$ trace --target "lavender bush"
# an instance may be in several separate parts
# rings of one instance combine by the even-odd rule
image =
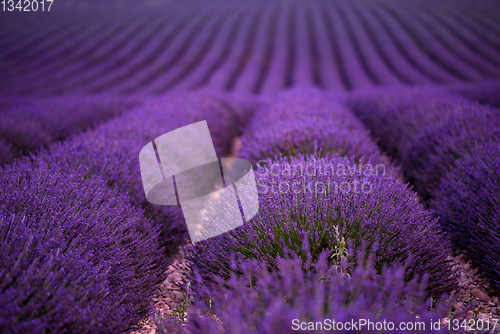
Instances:
[[[130,206],[126,196],[110,191],[102,180],[94,177],[85,178],[85,168],[69,170],[67,165],[49,165],[42,162],[23,159],[10,166],[0,167],[0,288],[0,332],[5,333],[115,333],[125,331],[134,325],[150,311],[149,300],[155,292],[155,286],[162,278],[167,262],[158,246],[159,233],[141,211]]]
[[[197,274],[194,283],[203,286],[209,299],[196,296],[185,327],[169,319],[157,319],[159,333],[208,333],[304,333],[315,329],[319,333],[331,332],[332,328],[344,332],[370,333],[376,330],[380,332],[413,333],[454,333],[444,328],[431,328],[431,323],[440,322],[447,314],[454,301],[443,296],[433,303],[426,291],[426,278],[415,277],[405,284],[406,268],[401,265],[376,269],[374,256],[370,255],[366,260],[362,260],[353,268],[343,260],[340,266],[349,268],[348,272],[342,272],[338,266],[332,266],[329,260],[330,252],[323,252],[314,260],[315,255],[308,253],[306,262],[299,258],[276,259],[277,272],[259,260],[236,261],[231,264],[235,271],[227,281],[219,278],[212,284],[207,286],[205,281]],[[414,328],[399,328],[400,323],[411,323]],[[357,257],[362,258],[364,252],[360,251]],[[343,327],[347,323],[349,328]]]
[[[103,96],[95,97],[78,97],[12,100],[5,110],[0,110],[0,139],[12,145],[16,157],[42,147],[47,147],[53,142],[62,140],[81,131],[84,131],[98,124],[120,115],[133,107],[136,102],[130,99],[120,99]],[[10,155],[2,154],[2,162],[11,162],[15,159]]]
[[[498,136],[498,120],[500,113],[496,110],[478,104],[461,97],[429,89],[412,89],[408,90],[378,92],[364,95],[355,95],[347,102],[379,141],[380,146],[393,157],[399,159],[407,179],[413,183],[419,195],[428,200],[444,173],[454,165],[456,159],[470,151],[477,144]]]
[[[343,155],[361,157],[372,157],[373,161],[385,162],[366,130],[353,114],[332,97],[318,90],[294,90],[281,93],[270,103],[259,108],[244,134],[242,141],[242,150],[239,156],[255,163],[261,160],[281,156],[296,156],[300,154],[317,154],[326,155],[339,152]]]
[[[436,193],[432,206],[441,217],[441,224],[448,232],[454,245],[466,253],[474,265],[478,267],[484,272],[490,283],[490,287],[498,293],[500,289],[500,202],[498,194],[500,193],[500,150],[498,142],[481,145],[468,155],[460,159],[454,169],[446,175]]]
[[[453,112],[458,113],[456,106],[461,103],[470,103],[467,99],[456,96],[443,94],[443,90],[426,88],[397,88],[399,89],[369,91],[353,94],[346,99],[346,103],[363,122],[365,126],[369,129],[374,137],[378,139],[379,146],[396,159],[400,157],[406,143],[411,142],[414,137],[419,138],[422,133],[427,130],[427,124],[436,122]]]
[[[159,99],[153,99],[142,106],[93,130],[76,137],[69,141],[54,145],[50,150],[39,155],[38,159],[52,163],[67,164],[69,168],[88,167],[87,176],[96,175],[104,179],[108,186],[128,194],[133,205],[144,208],[146,215],[154,220],[161,227],[162,235],[161,244],[168,253],[176,252],[179,245],[186,244],[187,230],[180,208],[176,206],[170,207],[153,205],[147,202],[144,193],[138,159],[139,153],[142,147],[157,137],[175,129],[202,120],[207,120],[217,154],[220,157],[229,153],[233,139],[241,130],[243,116],[238,108],[232,107],[228,103],[205,94],[178,94]]]
[[[356,249],[365,241],[374,243],[376,235],[380,236],[380,247],[376,255],[376,264],[378,269],[385,263],[403,262],[411,251],[415,256],[408,266],[407,279],[425,273],[429,274],[429,291],[435,295],[450,291],[455,285],[455,278],[451,273],[447,257],[450,253],[450,242],[442,233],[431,213],[418,203],[416,195],[397,179],[397,173],[392,169],[383,172],[379,167],[361,159],[358,163],[352,158],[337,156],[317,159],[313,156],[302,156],[288,159],[283,157],[258,170],[256,175],[259,194],[259,211],[253,219],[242,226],[227,233],[198,243],[187,254],[188,259],[207,281],[214,280],[218,277],[229,278],[231,274],[230,261],[231,254],[240,254],[247,258],[254,258],[267,262],[272,267],[276,267],[276,258],[284,256],[285,249],[291,249],[304,259],[301,249],[304,240],[311,244],[311,254],[315,260],[324,249],[332,251],[351,241]],[[211,224],[225,224],[214,218]]]
[[[453,114],[443,120],[440,126],[429,126],[429,130],[412,145],[401,157],[402,167],[409,181],[415,184],[418,193],[427,196],[433,195],[441,180],[456,163],[457,159],[469,153],[474,152],[477,146],[489,142],[500,143],[500,111],[475,104],[463,105],[461,109],[461,114]]]

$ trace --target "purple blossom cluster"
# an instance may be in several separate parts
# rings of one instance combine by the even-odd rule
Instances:
[[[462,93],[463,97],[441,91],[433,92],[429,89],[415,89],[402,93],[391,92],[352,97],[348,102],[376,136],[380,137],[379,145],[389,153],[400,160],[403,172],[409,181],[414,184],[418,193],[440,217],[440,223],[450,236],[453,244],[457,249],[465,252],[475,266],[480,268],[487,276],[493,289],[500,292],[500,260],[497,247],[499,226],[497,204],[498,178],[498,149],[500,141],[500,110],[487,105],[495,105],[495,94],[487,84],[467,85],[455,90]],[[474,102],[470,100],[476,100],[483,103]]]
[[[148,203],[144,194],[138,159],[140,150],[153,139],[177,128],[206,119],[210,131],[217,155],[221,157],[230,153],[233,139],[242,131],[244,117],[239,109],[222,100],[203,93],[193,94],[174,94],[161,98],[149,100],[139,107],[92,130],[64,142],[53,145],[49,151],[42,152],[37,159],[53,164],[65,164],[71,169],[76,169],[80,166],[87,166],[87,176],[100,176],[110,188],[127,193],[132,204],[145,210],[145,214],[161,227],[161,244],[169,254],[176,252],[179,246],[187,242],[187,229],[180,207],[174,206],[159,206]]]
[[[457,159],[473,150],[476,145],[486,142],[498,142],[500,133],[500,112],[489,107],[480,105],[465,98],[450,94],[443,91],[428,89],[394,90],[361,95],[355,95],[347,102],[379,141],[380,147],[393,157],[399,160],[406,178],[414,185],[417,192],[423,199],[429,199],[443,177],[455,164]]]
[[[457,289],[457,275],[449,268],[452,245],[461,250],[485,273],[496,295],[500,292],[500,54],[498,14],[500,2],[464,0],[418,1],[104,1],[55,2],[52,11],[7,11],[0,21],[0,302],[0,333],[129,333],[152,312],[151,299],[173,257],[189,240],[181,207],[157,206],[146,201],[138,158],[140,150],[160,135],[206,119],[218,158],[237,155],[254,163],[260,210],[253,219],[246,219],[242,205],[235,214],[246,223],[227,233],[186,247],[193,302],[186,325],[162,318],[157,323],[159,333],[304,333],[314,329],[321,333],[338,331],[416,333],[455,332],[438,326],[454,304],[447,294]],[[202,213],[214,229],[228,230],[223,196],[235,196],[226,191],[215,205]],[[237,189],[240,201],[250,195]],[[419,327],[398,328],[403,322]],[[247,110],[235,102],[238,96]]]
[[[491,288],[500,293],[500,202],[498,194],[500,193],[500,146],[497,142],[477,146],[474,151],[458,160],[457,165],[443,180],[440,186],[436,191],[432,205],[438,215],[442,217],[441,224],[448,233],[453,243],[459,248],[464,250],[473,264],[484,272],[489,280]]]
[[[2,150],[0,156],[0,163],[11,163],[15,158],[42,147],[47,147],[54,142],[63,140],[71,136],[88,129],[117,116],[132,108],[137,102],[127,98],[122,99],[101,95],[91,97],[58,97],[38,99],[10,99],[4,98],[0,105],[0,138]]]
[[[155,285],[161,280],[167,261],[158,246],[159,233],[150,220],[144,218],[142,211],[131,207],[125,195],[111,191],[101,179],[94,177],[85,177],[85,168],[69,169],[67,165],[51,165],[25,158],[0,168],[0,242],[0,333],[113,333],[122,332],[129,329],[150,312],[149,300],[155,292]]]
[[[371,157],[374,162],[387,162],[382,157],[376,145],[370,138],[369,134],[362,124],[356,117],[333,96],[320,91],[311,89],[307,89],[287,91],[279,94],[269,103],[265,104],[257,111],[242,138],[242,150],[239,156],[254,163],[266,159],[271,159],[281,156],[296,156],[300,154],[314,154],[322,156],[337,153],[348,156],[365,157]]]
[[[401,264],[377,269],[376,262],[372,254],[354,266],[348,263],[339,264],[349,268],[347,272],[341,272],[337,266],[332,266],[329,260],[330,252],[323,252],[317,257],[307,251],[305,246],[306,261],[293,256],[276,260],[277,270],[258,260],[246,260],[237,259],[231,263],[233,270],[230,278],[226,280],[219,277],[209,285],[195,272],[193,283],[207,292],[194,296],[194,303],[188,316],[188,321],[185,327],[170,319],[159,319],[157,322],[159,333],[188,333],[192,334],[231,333],[237,334],[250,333],[270,334],[277,333],[328,333],[332,331],[365,333],[382,332],[409,333],[452,333],[459,332],[440,325],[442,319],[447,316],[453,301],[444,295],[432,302],[426,291],[426,277],[415,277],[405,284],[407,269]],[[364,258],[364,251],[359,251],[358,258]]]
[[[341,246],[343,240],[357,249],[365,242],[373,243],[379,238],[380,246],[375,257],[377,267],[404,261],[411,253],[414,257],[409,263],[406,275],[407,279],[427,273],[429,277],[428,289],[434,296],[451,291],[456,285],[447,257],[450,253],[450,242],[442,233],[431,213],[419,204],[415,194],[397,179],[398,175],[394,169],[378,173],[369,172],[357,166],[370,166],[371,162],[360,159],[358,165],[353,157],[348,158],[337,155],[321,158],[302,156],[294,158],[280,158],[276,161],[273,172],[263,167],[256,171],[257,184],[258,188],[287,184],[290,191],[283,191],[283,186],[274,191],[260,192],[258,214],[243,225],[225,234],[198,243],[187,253],[187,258],[207,281],[215,280],[219,277],[229,278],[231,274],[230,262],[232,254],[238,254],[248,258],[263,261],[276,268],[276,260],[290,250],[303,258],[302,246],[305,241],[311,246],[311,255],[315,260],[323,250],[333,251]],[[338,165],[347,166],[348,172],[339,172]],[[225,224],[215,218],[210,224]],[[223,202],[216,205],[223,208]]]
[[[478,105],[475,103],[459,105],[460,113],[451,115],[431,126],[405,153],[401,158],[403,169],[412,183],[419,185],[416,191],[421,190],[420,194],[432,196],[442,179],[447,177],[447,173],[456,163],[457,159],[476,150],[478,145],[486,143],[500,143],[500,111]]]
[[[459,102],[456,97],[443,98],[443,91],[427,88],[402,88],[398,89],[382,89],[352,94],[346,98],[346,104],[363,122],[377,141],[380,147],[391,156],[395,158],[400,158],[403,147],[411,138],[418,136],[423,129],[422,124],[426,124],[442,117],[440,113],[450,111],[454,103]],[[432,112],[424,112],[433,107]],[[461,101],[467,101],[464,97]],[[436,108],[440,109],[438,114]]]

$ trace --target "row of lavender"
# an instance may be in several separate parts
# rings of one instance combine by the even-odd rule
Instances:
[[[227,233],[198,243],[186,251],[191,268],[190,278],[194,301],[185,328],[168,318],[158,322],[159,329],[165,333],[182,332],[186,330],[190,333],[271,333],[292,332],[296,320],[299,332],[311,329],[309,324],[331,319],[341,322],[364,319],[373,323],[441,319],[447,316],[452,302],[445,295],[456,288],[456,275],[452,273],[449,262],[451,244],[441,230],[432,214],[419,203],[416,194],[400,181],[401,172],[389,164],[363,126],[351,112],[334,98],[314,90],[299,90],[282,93],[255,113],[242,138],[243,146],[240,156],[259,163],[256,171],[260,210],[253,219],[242,226]],[[439,301],[431,308],[429,295]],[[326,323],[322,328],[317,332],[328,332]],[[372,331],[365,326],[360,332]]]
[[[64,140],[72,136],[96,126],[101,123],[118,116],[129,110],[140,102],[134,99],[119,98],[103,95],[97,95],[90,97],[85,96],[57,97],[39,99],[4,96],[0,96],[0,164],[10,163],[22,155],[26,155],[35,150],[43,147],[47,148],[55,142]]]
[[[112,333],[123,332],[135,325],[151,311],[151,299],[173,254],[188,240],[181,211],[145,204],[137,158],[141,147],[161,134],[190,123],[206,119],[212,133],[217,153],[222,156],[230,151],[233,137],[239,134],[244,120],[242,112],[223,101],[203,94],[189,96],[179,95],[158,100],[151,100],[123,115],[64,142],[59,142],[29,158],[19,159],[11,165],[0,166],[0,233],[2,241],[0,247],[0,287],[0,332],[5,333],[42,333],[46,332],[97,333]]]
[[[228,332],[246,332],[246,326],[258,332],[272,332],[291,324],[292,319],[357,318],[376,319],[412,320],[417,313],[426,319],[444,317],[447,312],[447,302],[441,301],[434,313],[426,313],[425,297],[427,292],[436,297],[454,289],[456,283],[446,259],[451,247],[430,213],[417,203],[415,194],[399,181],[401,175],[379,151],[360,122],[335,99],[315,91],[285,92],[258,111],[244,133],[241,156],[254,161],[265,160],[258,172],[261,211],[250,223],[228,234],[198,244],[188,254],[194,269],[197,310],[215,312]],[[81,332],[115,332],[129,328],[149,311],[148,299],[153,293],[171,254],[188,241],[181,211],[147,204],[144,198],[136,158],[143,145],[162,133],[207,118],[218,156],[229,154],[233,137],[239,135],[246,120],[241,110],[222,101],[202,94],[188,94],[152,100],[124,115],[40,153],[31,160],[24,159],[1,169],[2,261],[1,283],[3,287],[0,328],[14,332],[74,331]],[[402,161],[402,168],[406,175],[416,175],[412,182],[421,188],[422,196],[433,196],[433,179],[419,179],[422,168],[430,168],[433,178],[443,174],[438,165],[406,164],[404,159],[417,151],[427,161],[454,164],[439,152],[470,153],[458,162],[441,194],[441,213],[449,222],[450,230],[470,224],[452,235],[453,241],[470,242],[469,252],[472,256],[486,254],[480,265],[495,283],[498,261],[492,247],[485,250],[485,243],[495,243],[495,220],[498,216],[494,193],[498,178],[498,120],[496,110],[478,105],[460,97],[419,90],[405,94],[360,96],[350,100],[356,110],[380,111],[370,119],[382,121],[373,128],[380,132],[381,145]],[[191,323],[198,332],[219,331],[219,325],[193,311]],[[494,104],[495,99],[480,87],[458,87],[453,90]],[[408,282],[388,298],[383,287],[403,277]],[[405,296],[417,299],[400,312],[378,312],[400,305]],[[245,275],[233,275],[257,271],[261,274],[249,277],[258,283],[255,289],[248,289]],[[408,144],[432,136],[426,142],[427,151]],[[277,319],[274,323],[247,317],[259,314]],[[421,274],[428,275],[428,281],[414,289]],[[254,300],[248,311],[235,308],[250,300]],[[214,302],[214,309],[206,309],[205,296]],[[464,130],[474,135],[466,140],[460,139]],[[366,288],[366,279],[373,276],[373,286]],[[305,263],[313,272],[297,270]],[[425,129],[418,128],[425,119],[429,120]],[[331,292],[343,297],[331,301]],[[283,286],[288,280],[302,284]],[[353,306],[365,311],[353,314]],[[345,283],[345,276],[351,274],[352,280]],[[390,125],[390,121],[399,115],[400,119]],[[378,310],[369,309],[377,301]],[[397,266],[386,271],[385,265]],[[383,118],[383,107],[389,114]],[[401,137],[410,132],[416,136]]]
[[[494,2],[463,1],[456,3],[442,2],[380,0],[376,2],[364,1],[322,1],[289,2],[280,0],[268,2],[230,1],[204,2],[196,1],[79,3],[72,6],[55,5],[49,13],[2,13],[7,18],[0,21],[0,90],[4,93],[50,95],[76,92],[137,93],[160,94],[170,91],[195,89],[206,86],[224,90],[258,94],[273,93],[281,89],[296,86],[317,86],[325,89],[338,91],[379,86],[421,85],[467,81],[498,77],[500,73],[500,46],[497,41],[500,30],[496,14],[500,7]]]
[[[392,91],[383,91],[354,95],[347,102],[379,141],[380,147],[400,162],[406,179],[412,183],[420,196],[436,213],[440,218],[440,224],[449,236],[455,248],[464,252],[472,262],[477,267],[486,275],[495,294],[500,291],[500,255],[499,240],[500,216],[498,195],[500,188],[500,110],[491,106],[498,106],[500,82],[489,82],[474,86],[455,87],[450,89],[423,89]]]

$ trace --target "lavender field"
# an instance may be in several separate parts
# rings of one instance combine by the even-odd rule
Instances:
[[[361,333],[500,333],[500,2],[491,0],[329,0],[84,0],[47,2],[28,0],[0,3],[0,333],[129,333],[140,334],[195,333],[258,334],[354,332]],[[244,224],[223,234],[193,243],[181,205],[155,205],[148,199],[139,159],[141,149],[152,142],[161,168],[155,138],[200,121],[206,121],[217,157],[249,160],[255,176],[259,210],[251,219],[242,204],[249,194],[237,193]],[[198,213],[208,224],[219,224],[219,211],[229,211],[223,199],[213,196],[211,205]]]

